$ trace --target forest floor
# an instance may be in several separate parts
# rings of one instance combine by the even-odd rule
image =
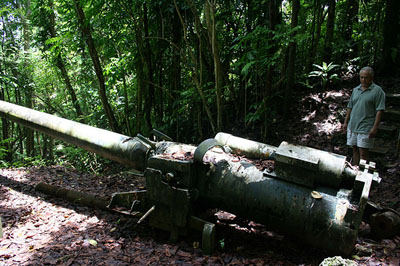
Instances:
[[[297,241],[267,230],[263,225],[237,218],[232,220],[232,215],[222,212],[216,213],[217,226],[216,233],[217,245],[215,253],[210,256],[204,255],[198,246],[199,236],[181,238],[177,243],[169,243],[167,233],[153,229],[146,223],[136,225],[137,219],[105,211],[80,206],[39,193],[34,188],[37,183],[42,182],[97,195],[109,198],[113,192],[143,189],[145,180],[132,175],[129,171],[114,169],[114,173],[98,175],[81,172],[75,169],[57,166],[23,168],[0,169],[0,215],[3,226],[3,237],[0,241],[0,265],[245,265],[319,265],[323,259],[329,256],[320,250],[302,245]],[[345,155],[348,155],[344,134],[339,132],[346,101],[350,95],[352,84],[343,88],[299,96],[299,106],[293,106],[293,115],[290,123],[276,127],[276,134],[283,140]],[[349,259],[360,265],[400,265],[400,235],[390,239],[375,239],[368,234],[368,225],[364,224],[356,244],[356,253]],[[371,199],[383,207],[390,207],[400,212],[400,161],[392,149],[387,155],[375,157],[382,181],[379,186],[371,191]],[[397,88],[390,87],[400,93],[400,81],[396,80],[389,84],[397,84]]]

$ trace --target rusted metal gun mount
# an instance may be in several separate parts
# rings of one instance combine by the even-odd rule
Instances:
[[[191,228],[202,231],[202,248],[205,253],[212,253],[214,243],[215,225],[197,217],[198,206],[221,209],[250,220],[263,224],[284,234],[293,236],[306,243],[326,250],[332,253],[349,255],[353,249],[369,193],[372,183],[381,181],[378,174],[370,171],[374,165],[370,163],[364,166],[366,170],[360,171],[352,169],[343,156],[283,142],[277,147],[221,133],[197,146],[176,143],[160,132],[154,132],[162,141],[152,141],[140,135],[133,138],[82,124],[5,102],[0,101],[0,116],[30,128],[75,145],[126,165],[142,172],[146,180],[146,190],[127,192],[114,194],[109,206],[110,209],[121,211],[120,207],[124,208],[126,213],[134,215],[141,214],[140,222],[147,218],[151,226],[170,231],[172,241],[181,234],[186,235]],[[261,160],[271,160],[273,167],[260,168],[257,162]]]
[[[170,142],[159,142],[150,154],[144,175],[146,179],[146,192],[140,191],[114,194],[110,207],[124,206],[133,213],[138,212],[145,213],[150,209],[149,224],[155,227],[170,231],[172,241],[180,234],[185,235],[191,227],[203,231],[202,243],[204,252],[209,253],[213,251],[215,225],[196,217],[196,207],[199,203],[212,208],[218,208],[264,224],[281,232],[294,236],[309,244],[323,248],[334,253],[350,254],[354,246],[372,182],[381,182],[378,174],[370,171],[375,164],[364,165],[369,171],[357,171],[352,169],[343,156],[284,142],[278,147],[272,146],[235,137],[225,133],[218,133],[215,138],[204,141],[198,147]],[[242,159],[237,155],[246,155],[248,159],[268,159],[275,161],[273,169],[260,169],[250,160]],[[228,142],[229,137],[233,139],[235,144]]]
[[[134,191],[114,194],[108,208],[125,207],[130,215],[140,213],[143,215],[139,222],[148,217],[150,225],[157,228],[171,232],[170,239],[176,241],[179,235],[187,235],[190,229],[198,230],[202,232],[202,248],[205,253],[211,253],[215,242],[215,225],[195,216],[196,211],[192,205],[199,199],[200,193],[198,186],[198,176],[196,167],[193,157],[196,147],[189,145],[179,144],[172,142],[157,142],[155,148],[151,151],[147,162],[147,166],[144,172],[146,180],[146,190],[142,191]]]

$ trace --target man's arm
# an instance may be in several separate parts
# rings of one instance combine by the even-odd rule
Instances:
[[[350,115],[352,110],[351,108],[347,108],[347,113],[345,118],[344,123],[342,126],[342,130],[345,132],[347,132],[348,123],[350,118]]]
[[[378,112],[377,110],[375,121],[373,126],[369,133],[369,138],[372,138],[376,136],[378,129],[380,123],[383,117],[384,110],[383,112],[383,110],[379,110]]]

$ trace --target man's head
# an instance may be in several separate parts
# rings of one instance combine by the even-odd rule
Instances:
[[[363,67],[360,71],[360,82],[363,88],[368,88],[372,83],[374,76],[374,71],[372,68],[367,66],[368,67]]]

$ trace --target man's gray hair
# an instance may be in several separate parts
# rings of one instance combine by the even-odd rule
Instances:
[[[365,71],[369,72],[372,77],[374,77],[374,71],[372,67],[366,66],[367,67],[363,67],[360,71],[360,75],[361,73],[361,72]]]

